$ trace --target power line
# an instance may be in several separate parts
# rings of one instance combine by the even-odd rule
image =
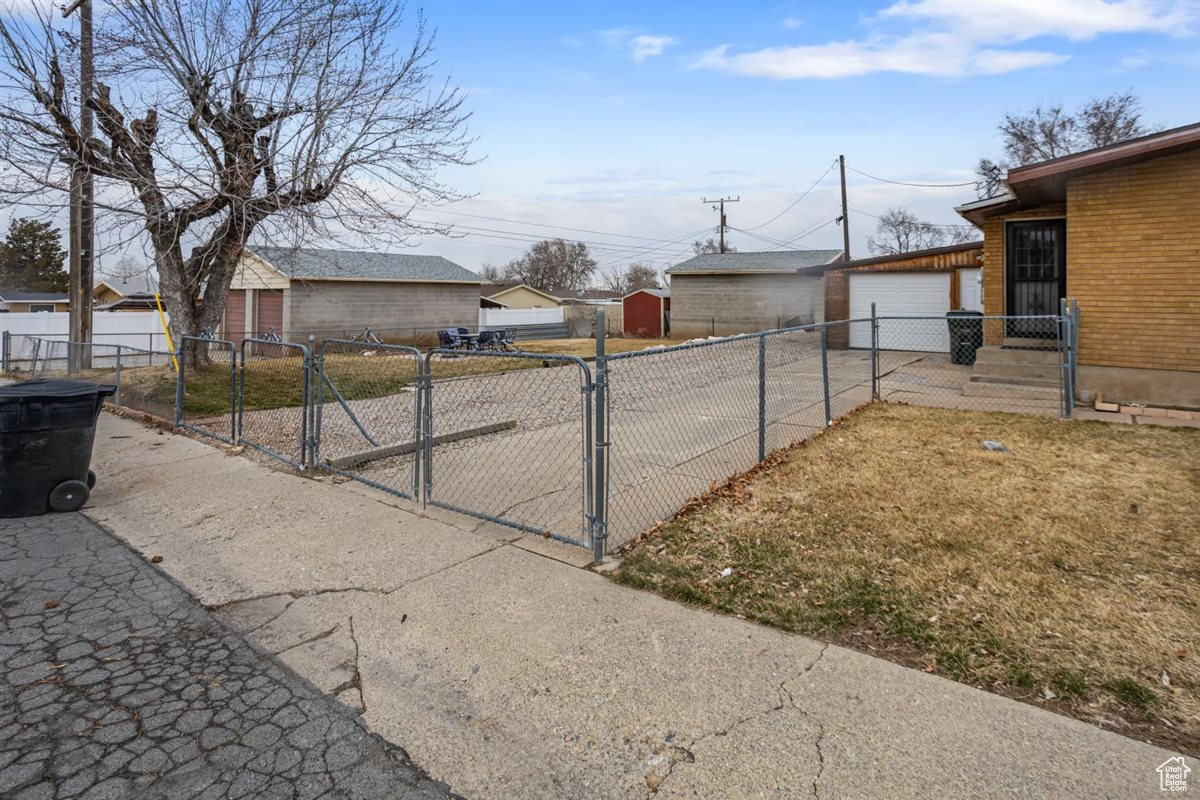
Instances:
[[[931,227],[950,229],[976,229],[978,227],[970,224],[946,224],[926,223]],[[852,206],[852,210],[865,216],[875,219],[881,219],[882,217]]]
[[[759,225],[746,229],[742,229],[743,232],[753,231],[758,230],[776,221],[793,208],[811,192],[832,170],[837,163],[836,159],[799,197],[773,218]]]
[[[418,206],[421,210],[436,213],[443,213],[497,222],[503,222],[512,224],[579,232],[600,235],[634,239],[652,242],[666,242],[671,240],[636,235],[573,227],[490,216],[438,208],[429,206]]]
[[[847,165],[846,168],[860,175],[880,182],[897,185],[921,188],[958,188],[976,185],[976,181],[972,181],[961,183],[920,183],[890,180],[866,173],[851,166]]]

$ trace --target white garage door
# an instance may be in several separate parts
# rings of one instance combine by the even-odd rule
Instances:
[[[915,272],[869,273],[849,274],[850,314],[852,319],[870,318],[871,304],[875,303],[877,317],[943,317],[949,309],[951,272]],[[949,352],[948,327],[944,321],[933,319],[885,320],[880,322],[879,345],[881,349],[939,352]],[[871,344],[869,325],[852,325],[850,343],[852,347],[870,348]]]

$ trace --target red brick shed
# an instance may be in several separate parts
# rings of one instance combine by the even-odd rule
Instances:
[[[670,335],[670,291],[666,289],[639,289],[622,298],[623,312],[623,332],[628,335],[646,335],[660,338]]]

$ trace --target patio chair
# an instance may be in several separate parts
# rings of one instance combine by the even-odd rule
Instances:
[[[492,330],[480,330],[477,342],[477,348],[481,350],[500,350],[502,338],[500,331]]]
[[[437,334],[440,348],[445,349],[462,349],[465,343],[458,337],[456,333],[449,330],[438,330]]]
[[[457,327],[457,334],[460,336],[465,336],[469,334],[470,330],[465,327]]]

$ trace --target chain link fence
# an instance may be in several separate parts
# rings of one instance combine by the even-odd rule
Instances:
[[[426,358],[428,404],[425,410],[425,498],[430,504],[584,546],[589,545],[592,510],[591,448],[591,371],[585,362],[575,356],[470,352],[433,350]]]
[[[174,408],[175,426],[185,428],[228,444],[234,444],[236,440],[238,396],[238,349],[233,342],[196,337],[183,337],[179,345],[179,370]]]
[[[312,359],[308,347],[299,344],[247,338],[241,343],[237,427],[237,442],[303,471],[309,465],[311,422]]]
[[[574,355],[433,349],[424,354],[412,347],[386,344],[376,338],[324,339],[315,355],[304,345],[255,337],[238,341],[186,337],[179,344],[177,376],[168,356],[115,345],[74,345],[6,337],[5,368],[18,375],[71,373],[119,385],[121,402],[168,408],[179,427],[250,448],[303,471],[321,469],[405,497],[594,549],[596,558],[617,550],[716,485],[762,461],[771,452],[805,439],[872,400],[994,411],[1071,415],[1078,311],[1064,307],[1062,315],[1046,317],[878,317],[822,323],[606,355],[602,338],[593,365]]]
[[[352,340],[328,339],[321,343],[315,374],[315,452],[313,461],[321,468],[409,499],[419,497],[418,465],[421,455],[422,354],[416,348]]]
[[[880,317],[877,324],[878,396],[885,401],[946,408],[1069,415],[1065,375],[1069,366],[1068,341],[1064,334],[1062,317],[986,317],[979,315],[961,315],[942,319],[923,317]]]

